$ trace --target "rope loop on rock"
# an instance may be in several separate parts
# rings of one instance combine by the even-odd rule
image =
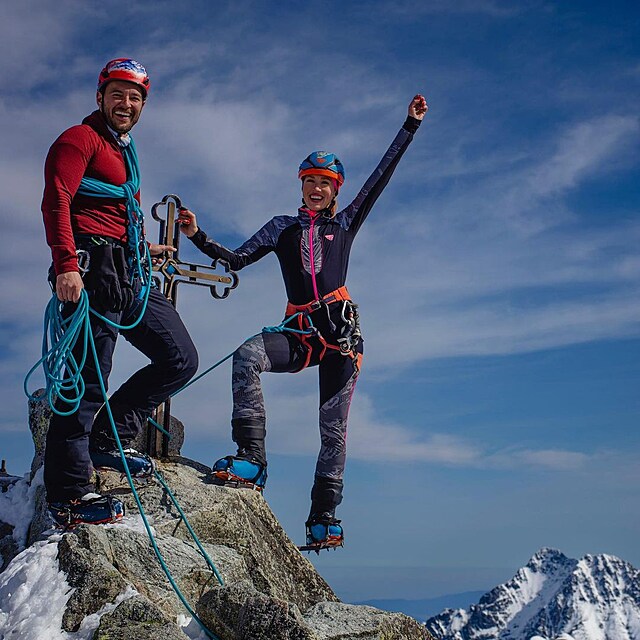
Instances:
[[[132,478],[125,455],[117,430],[102,376],[100,372],[99,361],[93,334],[89,329],[89,343],[98,374],[98,378],[102,394],[105,401],[105,406],[114,437],[122,460],[128,482],[148,536],[155,554],[171,586],[187,611],[198,624],[210,640],[221,640],[215,633],[208,628],[191,607],[177,584],[170,571],[159,548]],[[161,480],[161,484],[167,491],[178,510],[189,532],[196,543],[207,563],[214,573],[221,586],[224,584],[222,578],[203,548],[197,536],[191,527],[182,509],[178,506],[177,501],[160,475],[156,471],[156,477]]]

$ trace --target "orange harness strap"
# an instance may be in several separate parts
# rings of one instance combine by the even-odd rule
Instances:
[[[325,295],[321,300],[315,300],[303,305],[295,305],[288,301],[285,315],[288,317],[297,313],[309,313],[319,309],[322,303],[330,304],[334,302],[347,301],[352,301],[346,286],[343,286]]]
[[[301,331],[305,331],[313,327],[309,319],[309,315],[313,312],[321,308],[323,304],[328,305],[335,302],[346,301],[352,301],[346,286],[343,286],[338,289],[327,294],[320,300],[315,300],[303,305],[294,305],[288,301],[285,313],[285,317],[289,317],[297,314],[298,327]],[[312,346],[310,343],[309,338],[313,336],[319,340],[322,346],[322,350],[319,356],[319,360],[323,359],[328,349],[340,351],[340,347],[328,343],[317,329],[313,334],[307,335],[301,334],[297,334],[297,336],[306,349],[306,359],[304,365],[298,372],[306,369],[309,364],[312,353]]]

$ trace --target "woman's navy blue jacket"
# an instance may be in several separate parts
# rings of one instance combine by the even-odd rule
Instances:
[[[345,285],[351,246],[358,231],[378,198],[390,179],[399,161],[409,145],[420,124],[419,120],[409,116],[378,165],[352,202],[333,217],[326,212],[311,212],[305,208],[299,208],[297,216],[276,216],[264,225],[261,229],[234,251],[228,249],[211,239],[200,229],[191,238],[195,245],[208,256],[228,262],[232,270],[239,270],[257,261],[269,253],[274,252],[278,258],[289,302],[295,305],[303,305],[320,298]]]

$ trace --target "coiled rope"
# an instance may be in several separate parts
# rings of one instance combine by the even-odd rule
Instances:
[[[150,270],[145,270],[143,265],[148,264],[148,248],[144,239],[144,214],[135,196],[140,188],[140,172],[137,152],[133,138],[129,137],[129,143],[121,148],[123,154],[127,176],[127,181],[121,185],[114,185],[86,176],[82,178],[77,192],[82,195],[101,198],[125,199],[127,213],[127,245],[128,249],[127,256],[130,279],[133,283],[134,278],[139,277],[142,283],[141,293],[151,285],[151,275]]]

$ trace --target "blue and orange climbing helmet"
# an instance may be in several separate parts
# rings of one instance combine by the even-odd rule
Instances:
[[[97,86],[97,91],[102,91],[108,82],[114,80],[124,80],[135,84],[141,88],[143,92],[143,97],[146,98],[150,85],[149,77],[145,68],[135,60],[126,58],[118,58],[108,62],[102,70],[99,75]]]
[[[345,173],[343,165],[336,155],[332,153],[321,151],[315,151],[308,156],[300,165],[298,175],[300,179],[307,175],[320,175],[327,176],[336,180],[338,188],[344,183],[345,177]]]

